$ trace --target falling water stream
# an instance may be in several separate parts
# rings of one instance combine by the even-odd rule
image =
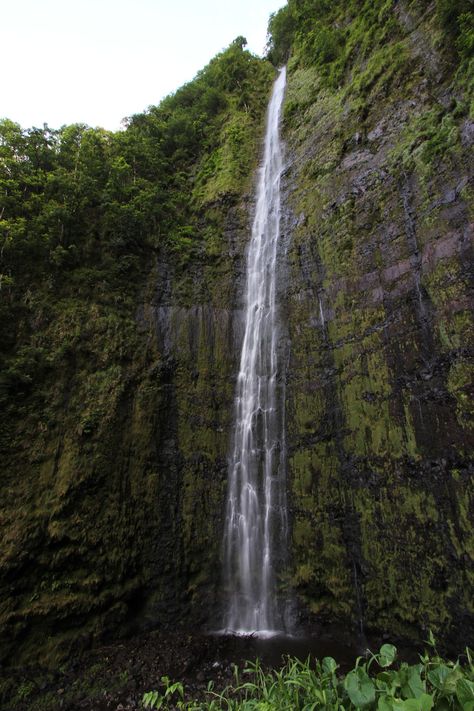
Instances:
[[[255,216],[247,255],[246,280],[245,329],[235,399],[235,425],[232,448],[230,455],[228,493],[224,542],[224,577],[227,601],[224,619],[224,631],[239,634],[253,634],[264,637],[284,632],[283,616],[276,589],[276,569],[286,547],[286,486],[285,481],[283,401],[277,380],[279,372],[277,357],[278,328],[276,294],[277,248],[280,230],[280,180],[282,169],[282,151],[279,134],[279,122],[287,72],[283,67],[276,81],[268,109],[263,162],[259,170]]]

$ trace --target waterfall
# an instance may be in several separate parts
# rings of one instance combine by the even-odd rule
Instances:
[[[232,633],[267,635],[283,631],[283,621],[276,591],[276,566],[286,547],[286,483],[284,453],[284,403],[277,387],[278,368],[277,357],[278,329],[276,299],[276,272],[277,250],[280,228],[280,180],[282,169],[282,152],[279,135],[279,122],[287,72],[284,67],[276,80],[268,109],[263,162],[259,170],[256,200],[256,210],[247,254],[246,279],[245,328],[235,399],[234,435],[230,456],[227,506],[224,541],[224,577],[227,600],[223,629]]]

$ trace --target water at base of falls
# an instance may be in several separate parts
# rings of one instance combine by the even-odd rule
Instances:
[[[368,640],[359,638],[350,634],[350,630],[336,627],[332,629],[320,630],[314,636],[302,635],[274,634],[270,637],[263,637],[259,633],[240,635],[227,635],[222,632],[213,633],[211,637],[217,637],[215,658],[230,659],[235,663],[259,659],[262,663],[278,667],[282,665],[284,658],[288,655],[304,661],[310,657],[314,660],[329,656],[335,657],[342,668],[352,669],[357,657],[363,655],[368,647],[375,648],[380,645],[380,640]]]
[[[282,152],[279,135],[279,122],[287,72],[283,68],[275,83],[268,109],[263,162],[260,168],[256,199],[256,211],[247,255],[245,328],[235,400],[234,436],[229,465],[228,493],[224,539],[224,583],[227,603],[223,623],[223,632],[239,635],[255,635],[263,638],[281,634],[284,628],[283,615],[276,592],[276,575],[279,558],[285,553],[287,535],[283,400],[278,391],[276,279],[277,247],[280,229],[280,180],[282,169]]]

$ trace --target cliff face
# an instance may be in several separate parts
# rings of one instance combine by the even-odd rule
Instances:
[[[379,29],[384,45],[367,56],[336,89],[323,80],[320,69],[304,63],[301,52],[290,60],[285,127],[288,149],[286,187],[288,258],[287,318],[291,345],[287,387],[287,419],[293,526],[293,583],[312,613],[322,620],[348,619],[356,627],[422,639],[430,627],[448,641],[467,642],[473,633],[472,583],[473,521],[472,480],[473,413],[472,406],[472,263],[473,231],[472,152],[474,125],[462,87],[442,44],[436,45],[438,26],[433,6],[417,7],[397,2],[385,19],[379,15]],[[358,20],[349,20],[347,35]],[[397,26],[387,33],[388,19]]]
[[[320,30],[330,44],[324,63],[314,61],[302,34],[293,38],[283,129],[286,144],[285,211],[281,261],[281,314],[290,349],[286,372],[288,475],[292,523],[291,566],[281,583],[294,594],[302,622],[341,622],[356,628],[419,639],[430,627],[446,641],[461,644],[472,636],[472,370],[472,148],[474,128],[467,71],[441,43],[437,17],[429,4],[369,3],[351,15],[352,3],[331,3],[335,13]],[[31,282],[7,289],[8,306],[0,315],[7,338],[2,360],[9,375],[1,434],[2,466],[0,572],[0,622],[4,660],[49,659],[94,641],[148,627],[182,624],[214,627],[219,601],[219,572],[233,395],[240,348],[244,253],[251,220],[251,172],[255,166],[272,71],[264,61],[250,78],[259,88],[243,100],[243,75],[233,72],[215,140],[206,135],[174,210],[182,223],[173,238],[112,257],[113,270],[124,270],[123,282],[109,282],[111,266],[97,277],[94,263],[71,268],[60,282],[49,257]],[[129,190],[154,172],[132,149]],[[153,157],[163,127],[138,116],[133,126],[150,138]],[[330,32],[343,33],[334,46],[352,47],[353,56],[344,66],[328,39]],[[127,170],[117,161],[110,166],[106,197],[111,200],[110,180]],[[191,85],[181,99],[183,106],[201,91]],[[115,229],[130,229],[123,209]],[[94,203],[83,219],[95,221],[98,208]],[[364,22],[374,30],[365,38],[359,25]],[[181,113],[167,135],[175,136]],[[370,4],[376,17],[364,15]]]
[[[227,255],[212,260],[212,277],[195,264],[178,276],[176,267],[159,259],[147,278],[149,283],[133,313],[117,314],[95,302],[76,305],[66,318],[76,318],[77,337],[60,365],[41,375],[41,393],[35,392],[10,423],[2,483],[2,650],[5,660],[19,661],[32,657],[68,653],[71,643],[82,646],[111,635],[158,625],[189,624],[193,627],[208,621],[209,600],[215,598],[218,577],[227,453],[237,355],[238,282],[234,280],[236,254],[241,255],[247,233],[247,212],[241,207],[227,207],[223,237],[227,245]],[[63,328],[69,335],[72,324],[58,316],[42,334],[44,344],[58,337],[49,331]],[[215,292],[204,300],[192,287],[204,283]],[[177,293],[185,281],[190,303]],[[60,302],[57,309],[64,313],[65,305]]]
[[[0,644],[2,662],[18,663],[38,657],[47,662],[100,640],[152,627],[219,625],[215,603],[219,581],[227,454],[239,345],[242,259],[249,232],[253,173],[258,163],[264,114],[274,74],[271,64],[250,56],[237,41],[190,84],[149,114],[135,117],[126,132],[104,138],[108,152],[123,151],[104,162],[101,179],[95,175],[96,148],[86,162],[86,141],[95,139],[94,129],[84,131],[74,164],[64,166],[65,135],[59,136],[59,148],[46,152],[50,167],[36,171],[28,154],[19,162],[34,174],[18,177],[18,192],[27,195],[18,207],[11,183],[6,182],[9,195],[3,271],[5,300],[0,311],[2,331],[0,394],[3,413],[1,424]],[[57,205],[49,202],[52,184],[65,184],[83,182],[87,231],[68,235],[67,226],[50,236],[39,231]],[[18,126],[15,145],[7,134],[7,180],[18,163],[14,151],[24,150]],[[194,118],[202,123],[188,156],[190,97]],[[149,214],[150,204],[159,216],[150,215],[151,235],[136,220]],[[20,230],[25,223],[34,243],[23,245]],[[114,213],[119,217],[109,238],[108,225]],[[58,252],[65,259],[59,270],[53,259]],[[75,213],[65,215],[75,228],[78,218]],[[160,181],[172,186],[161,194]],[[22,137],[28,149],[33,136]]]

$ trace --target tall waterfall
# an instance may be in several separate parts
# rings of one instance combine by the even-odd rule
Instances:
[[[280,180],[282,169],[282,152],[279,135],[279,121],[287,73],[284,67],[275,83],[268,110],[263,162],[259,170],[256,210],[247,256],[245,330],[235,400],[235,429],[229,465],[229,476],[224,547],[224,574],[227,596],[224,628],[229,632],[266,635],[283,630],[282,615],[276,593],[276,563],[286,545],[286,482],[284,460],[284,430],[283,399],[278,395],[277,384],[278,369],[277,354],[278,329],[276,301],[276,263],[280,226]]]

